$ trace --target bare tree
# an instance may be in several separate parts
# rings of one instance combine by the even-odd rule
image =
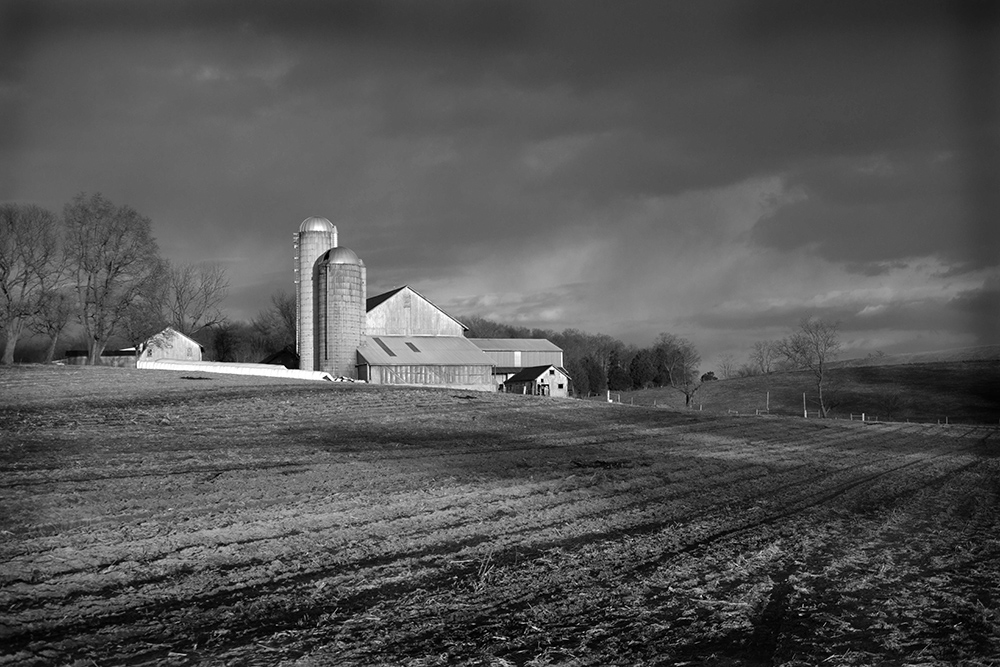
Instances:
[[[841,346],[839,338],[840,322],[828,322],[817,318],[815,319],[802,319],[796,332],[777,343],[777,351],[798,368],[808,369],[815,376],[819,399],[820,414],[826,417],[830,408],[824,401],[823,389],[828,370],[828,364],[836,358]]]
[[[251,326],[261,337],[267,353],[275,352],[289,346],[294,346],[296,321],[296,300],[294,295],[282,291],[272,294],[269,307],[259,312],[256,318],[252,321]]]
[[[719,371],[721,376],[725,379],[731,378],[736,376],[736,364],[735,357],[731,354],[727,353],[721,357],[719,365]]]
[[[47,337],[49,341],[46,348],[44,363],[52,363],[60,336],[72,318],[76,315],[74,295],[65,287],[44,290],[40,299],[40,309],[30,325],[31,330],[36,333]]]
[[[169,325],[165,305],[168,299],[170,267],[165,260],[156,260],[136,286],[131,299],[127,305],[120,320],[118,333],[135,348],[137,357],[141,356],[149,339]]]
[[[0,364],[13,364],[15,346],[25,328],[41,309],[43,294],[47,288],[54,287],[59,272],[56,218],[51,212],[36,205],[0,204],[0,323],[4,336],[4,346]]]
[[[775,363],[781,355],[778,348],[779,341],[765,341],[755,342],[749,356],[749,362],[751,366],[755,368],[758,374],[766,375],[773,372]]]
[[[660,371],[666,373],[671,386],[685,395],[685,406],[690,407],[692,399],[702,385],[699,379],[698,367],[702,361],[694,345],[689,341],[673,334],[661,333],[654,347]]]
[[[219,306],[228,294],[229,283],[223,267],[219,265],[199,267],[192,264],[170,268],[167,278],[168,288],[166,295],[166,306],[169,323],[176,330],[187,335],[195,333],[207,327],[221,324],[225,318]]]
[[[152,235],[150,219],[126,205],[116,206],[99,193],[88,195],[80,193],[65,207],[64,216],[66,231],[66,257],[76,290],[80,319],[87,340],[89,364],[97,364],[110,337],[117,332],[132,303],[146,286],[151,274],[161,269],[157,245]]]

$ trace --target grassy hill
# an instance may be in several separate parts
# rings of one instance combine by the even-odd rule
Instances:
[[[941,362],[874,366],[851,366],[832,369],[824,392],[834,407],[831,417],[846,418],[864,412],[868,416],[890,421],[906,421],[996,424],[1000,421],[1000,359],[986,361]],[[759,377],[727,379],[706,383],[695,397],[695,409],[724,413],[728,411],[753,414],[769,407],[771,414],[802,415],[802,394],[806,393],[808,410],[818,410],[814,376],[807,372],[782,372]],[[684,409],[684,396],[670,387],[620,393],[620,402],[644,405],[665,405],[679,409]],[[615,391],[613,398],[618,399],[619,393]]]
[[[884,366],[910,364],[948,363],[983,361],[995,361],[1000,360],[1000,345],[986,345],[916,353],[893,354],[852,359],[834,362],[830,365],[835,368],[844,367]]]

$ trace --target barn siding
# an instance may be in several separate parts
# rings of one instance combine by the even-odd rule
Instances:
[[[491,366],[473,366],[401,365],[399,366],[366,366],[359,374],[373,384],[448,386],[482,390],[494,390],[492,371]]]
[[[464,330],[463,325],[450,317],[437,307],[409,288],[405,288],[377,306],[367,313],[367,335],[372,336],[390,335],[401,336],[463,336]]]
[[[520,368],[547,365],[561,366],[563,355],[561,351],[521,350],[497,350],[483,349],[484,353],[494,360],[496,366],[505,368],[512,367]]]
[[[155,336],[147,343],[142,356],[146,360],[171,359],[193,361],[202,361],[201,345],[184,336],[171,332],[162,332]]]

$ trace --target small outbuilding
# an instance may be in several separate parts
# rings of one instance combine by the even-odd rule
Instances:
[[[494,361],[494,382],[501,386],[523,369],[528,368],[551,365],[557,368],[563,367],[563,350],[547,339],[526,339],[469,338],[469,340]]]
[[[288,369],[299,369],[300,357],[296,352],[294,346],[290,345],[282,349],[269,355],[260,361],[261,364],[276,365],[283,366]]]
[[[177,331],[171,327],[168,327],[147,339],[140,347],[139,358],[148,361],[163,359],[170,359],[188,361],[202,361],[204,349],[199,343],[183,333]]]
[[[167,328],[152,336],[139,346],[139,351],[132,347],[115,350],[105,350],[100,357],[100,365],[136,368],[137,358],[149,361],[168,359],[187,361],[202,361],[204,352],[204,348],[200,343],[168,326]],[[88,360],[87,350],[67,350],[66,355],[68,365],[85,365]]]
[[[551,365],[541,365],[523,369],[509,378],[503,385],[505,392],[544,396],[569,397],[569,383],[571,379],[565,369]]]

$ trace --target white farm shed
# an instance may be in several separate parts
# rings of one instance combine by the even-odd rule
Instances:
[[[563,368],[552,365],[539,366],[526,368],[509,378],[504,384],[504,390],[508,393],[517,393],[541,396],[568,397],[570,376]]]
[[[146,361],[151,361],[163,359],[169,359],[187,361],[201,361],[204,349],[199,343],[186,335],[177,331],[171,327],[167,328],[151,337],[140,346],[141,353],[137,357]]]

